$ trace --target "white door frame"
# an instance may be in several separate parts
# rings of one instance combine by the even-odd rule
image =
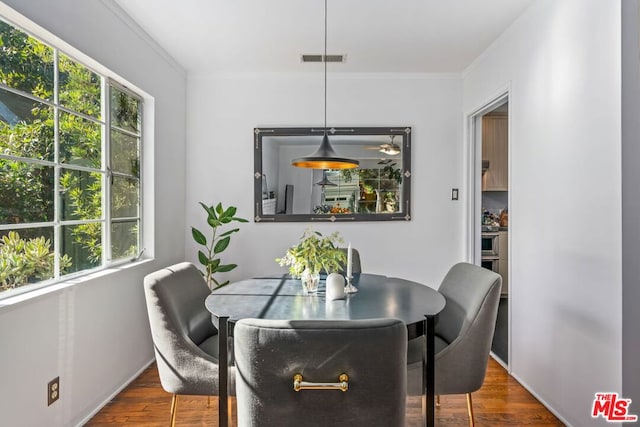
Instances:
[[[501,91],[480,107],[467,114],[465,119],[466,141],[465,147],[466,155],[466,180],[468,188],[466,222],[467,250],[467,257],[468,261],[479,265],[481,258],[480,240],[481,224],[482,192],[481,185],[482,155],[481,147],[482,137],[482,123],[481,116],[508,102],[509,96],[509,87]]]
[[[482,116],[509,101],[511,89],[508,85],[480,106],[465,116],[465,125],[466,177],[467,188],[469,189],[467,197],[466,229],[467,241],[467,257],[468,261],[477,265],[481,265],[481,220],[482,198],[482,145]],[[512,303],[510,297],[508,303],[508,363],[505,367],[510,373],[511,357],[511,333]],[[511,173],[511,148],[510,127],[511,117],[511,103],[509,103],[508,112],[509,121],[508,128],[509,154],[508,152],[509,176]],[[508,273],[511,277],[511,242],[508,246]],[[509,194],[509,208],[510,204],[511,194]],[[509,241],[511,241],[511,233],[509,233]]]

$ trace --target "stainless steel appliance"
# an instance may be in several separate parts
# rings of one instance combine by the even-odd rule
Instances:
[[[508,232],[505,230],[502,231],[491,229],[481,231],[481,261],[480,265],[485,268],[495,272],[502,276],[502,287],[501,296],[507,296],[509,292],[508,273]]]
[[[499,232],[481,232],[481,250],[483,261],[485,257],[498,257],[499,253],[499,237]]]
[[[481,260],[481,265],[482,267],[493,271],[497,273],[499,273],[499,268],[500,260],[496,257],[487,257],[483,256]]]

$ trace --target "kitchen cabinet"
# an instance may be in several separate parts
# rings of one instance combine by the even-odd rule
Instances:
[[[507,114],[495,113],[486,114],[482,119],[482,161],[489,161],[489,165],[482,177],[482,191],[508,191],[508,118]]]

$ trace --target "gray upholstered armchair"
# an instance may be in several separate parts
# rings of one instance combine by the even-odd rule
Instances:
[[[204,395],[209,396],[218,394],[218,339],[217,331],[213,325],[210,313],[205,309],[205,300],[210,292],[201,274],[192,264],[184,262],[163,269],[145,276],[144,288],[157,365],[162,386],[166,391],[173,394],[170,418],[170,424],[174,426],[178,395]],[[234,375],[230,375],[231,379],[231,392],[233,393]]]
[[[502,281],[501,276],[491,271],[469,263],[458,263],[451,268],[445,277],[439,289],[446,299],[446,306],[437,319],[435,330],[435,391],[437,395],[446,394],[466,394],[468,407],[470,425],[474,426],[471,392],[477,391],[483,384],[494,331]],[[425,345],[424,336],[413,340],[409,343],[408,358],[409,385],[411,395],[424,389],[420,380],[423,376],[421,371]]]
[[[369,426],[404,427],[405,418],[407,329],[401,320],[385,319],[330,321],[325,320],[289,321],[254,319],[244,319],[237,322],[234,329],[238,426],[243,427],[321,427],[337,425],[371,427]],[[344,392],[336,389],[323,390],[305,389],[305,382],[341,384],[340,374],[347,374],[348,389]],[[301,374],[298,385],[303,389],[296,391],[294,381],[295,374]]]

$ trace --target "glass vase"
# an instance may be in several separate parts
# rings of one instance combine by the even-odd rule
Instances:
[[[313,272],[308,269],[305,269],[302,274],[301,277],[302,286],[305,293],[316,293],[318,289],[320,280],[320,272]]]

